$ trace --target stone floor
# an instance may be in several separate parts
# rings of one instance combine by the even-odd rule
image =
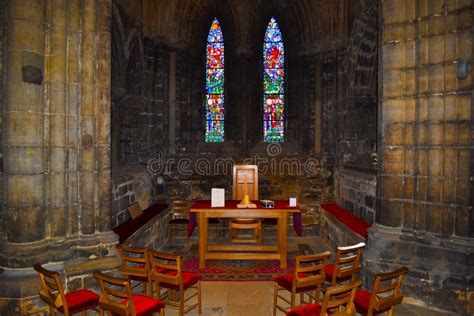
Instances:
[[[263,281],[252,281],[248,282],[242,281],[202,281],[202,315],[209,316],[261,316],[272,315],[273,293],[273,282]],[[403,303],[396,308],[396,315],[417,316],[430,315],[428,316],[456,315],[445,311],[432,309],[424,305],[424,303],[413,298],[405,297]],[[294,248],[303,243],[309,245],[314,252],[324,251],[326,248],[317,238],[289,238],[288,243],[289,249]],[[180,248],[188,249],[196,240],[184,242],[177,241],[172,244],[166,245],[168,250],[175,251]],[[168,316],[178,315],[178,310],[167,307],[164,313]],[[194,310],[187,314],[191,316],[198,315],[197,310]],[[285,315],[281,311],[276,315]]]

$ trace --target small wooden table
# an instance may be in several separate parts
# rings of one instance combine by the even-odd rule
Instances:
[[[199,214],[198,224],[199,230],[199,267],[204,269],[206,260],[280,260],[280,268],[287,268],[287,233],[288,213],[300,213],[299,207],[289,207],[288,201],[275,201],[275,208],[266,208],[262,207],[257,204],[257,208],[237,208],[238,201],[226,201],[225,207],[212,208],[210,201],[196,201],[190,208],[191,215],[194,213]],[[278,222],[278,234],[277,245],[258,245],[230,244],[220,245],[208,243],[208,218],[256,218],[260,219],[269,218],[275,218]]]

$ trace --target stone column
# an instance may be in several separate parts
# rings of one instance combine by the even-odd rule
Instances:
[[[37,262],[65,273],[68,290],[82,287],[89,278],[92,270],[113,269],[118,263],[112,246],[118,241],[111,229],[110,218],[110,20],[111,0],[12,0],[7,2],[7,47],[5,51],[6,79],[4,88],[6,92],[3,114],[5,130],[3,138],[4,168],[3,193],[5,197],[2,210],[3,224],[0,228],[0,315],[34,313],[41,304],[37,296],[39,278],[31,266]]]
[[[169,79],[168,77],[169,83],[168,90],[169,96],[169,122],[168,126],[169,132],[169,153],[174,155],[176,144],[176,70],[177,54],[174,50],[169,53]]]
[[[462,315],[473,313],[471,284],[472,270],[471,260],[474,229],[472,225],[473,174],[472,163],[474,152],[472,135],[474,127],[473,118],[473,66],[464,75],[461,70],[459,60],[473,64],[472,11],[473,1],[392,1],[381,2],[379,22],[380,53],[379,76],[381,84],[379,91],[379,151],[381,162],[378,179],[380,200],[376,222],[369,235],[366,257],[367,269],[371,275],[405,265],[411,269],[405,283],[406,293],[445,309],[451,309]]]
[[[321,119],[322,111],[322,105],[321,98],[322,100],[321,89],[321,59],[317,55],[315,62],[315,70],[314,74],[315,86],[315,101],[314,108],[315,106],[314,117],[314,146],[313,150],[315,155],[317,156],[321,155],[321,127],[322,117]]]
[[[3,148],[4,156],[4,193],[5,199],[3,207],[4,217],[4,239],[10,243],[21,243],[42,240],[46,235],[46,216],[44,216],[44,192],[43,188],[44,176],[44,154],[43,150],[44,140],[44,110],[43,89],[45,34],[44,35],[45,9],[43,1],[25,1],[10,1],[8,7],[8,21],[6,53],[6,95],[3,115],[5,123],[5,128]]]

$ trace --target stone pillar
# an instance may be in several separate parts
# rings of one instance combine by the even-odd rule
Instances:
[[[376,223],[369,235],[367,251],[365,257],[369,273],[373,274],[405,265],[410,268],[410,273],[406,279],[404,289],[408,295],[419,297],[430,304],[455,311],[462,315],[473,314],[472,297],[472,264],[474,227],[472,226],[473,208],[472,162],[474,155],[472,134],[474,129],[473,112],[473,72],[472,1],[389,1],[380,2],[379,30],[380,34],[379,95],[379,154],[381,161],[378,179],[379,187],[379,201]],[[470,67],[463,75],[460,61],[467,61]]]
[[[315,155],[317,156],[321,155],[321,137],[322,105],[321,98],[322,100],[321,89],[321,60],[318,55],[315,60],[315,70],[314,74],[315,86],[315,101],[314,108],[315,106],[314,115],[314,146],[313,150]]]
[[[168,90],[169,96],[169,126],[168,124],[169,132],[169,150],[170,154],[175,154],[176,144],[176,70],[177,54],[174,50],[169,53],[169,79],[168,77],[169,83]]]
[[[8,25],[5,31],[7,40],[5,52],[6,76],[5,86],[6,96],[3,108],[5,130],[3,141],[4,165],[3,193],[5,197],[2,209],[3,224],[0,231],[0,315],[33,313],[42,305],[37,298],[39,278],[31,266],[37,262],[66,273],[66,288],[71,290],[84,285],[91,276],[91,270],[112,269],[118,264],[113,247],[118,240],[111,230],[110,213],[110,22],[111,0],[12,0],[6,2]]]
[[[8,17],[6,65],[6,96],[3,116],[5,121],[4,148],[4,194],[5,198],[3,207],[4,217],[4,240],[9,243],[22,243],[41,240],[46,237],[46,216],[44,216],[44,148],[44,111],[43,88],[45,41],[44,27],[45,19],[45,10],[44,1],[25,1],[10,1],[8,7]]]

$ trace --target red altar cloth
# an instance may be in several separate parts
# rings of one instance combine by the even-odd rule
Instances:
[[[302,227],[301,212],[293,212],[293,227],[295,231],[298,236],[302,236]],[[190,211],[189,215],[188,228],[188,237],[192,235],[197,224],[196,213]],[[191,209],[204,209],[211,208],[211,200],[198,200],[192,204]],[[237,205],[241,202],[237,200],[225,200],[225,207],[212,207],[212,209],[237,209]],[[274,203],[275,203],[274,208],[277,209],[294,209],[297,207],[290,207],[288,200],[275,200]],[[265,209],[264,207],[259,205],[257,201],[251,201],[257,205],[256,209]],[[248,209],[242,208],[243,211]]]

